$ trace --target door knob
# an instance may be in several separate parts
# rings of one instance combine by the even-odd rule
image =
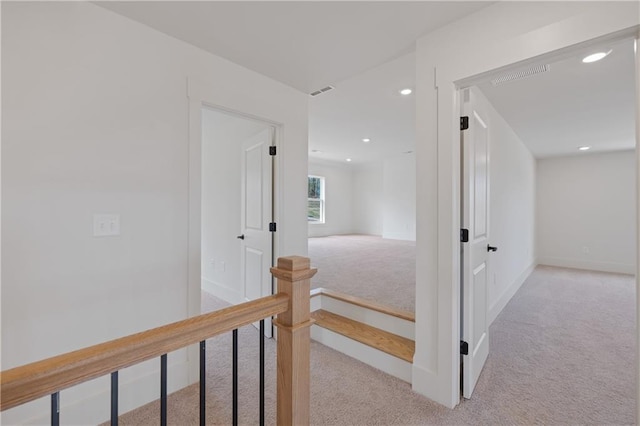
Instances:
[[[245,238],[244,234],[242,235],[237,236],[237,240],[238,239],[244,240]]]
[[[487,245],[487,251],[490,252],[495,252],[499,249],[498,248],[493,246]]]

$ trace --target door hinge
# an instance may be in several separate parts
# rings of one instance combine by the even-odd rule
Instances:
[[[469,353],[469,348],[468,343],[464,341],[460,341],[460,354],[463,355],[468,355]]]
[[[460,232],[460,241],[463,242],[468,242],[469,240],[469,230],[467,229],[461,229]]]
[[[276,232],[277,228],[277,226],[275,222],[273,222],[269,224],[269,231],[272,232]]]
[[[463,116],[461,117],[460,118],[460,130],[467,130],[469,127],[469,117],[467,116]]]
[[[269,146],[269,155],[274,156],[276,155],[277,150],[276,146]]]

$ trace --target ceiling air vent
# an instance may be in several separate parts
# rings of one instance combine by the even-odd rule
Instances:
[[[314,97],[326,92],[334,89],[334,87],[332,86],[327,86],[323,88],[310,93],[310,96]]]
[[[503,75],[491,80],[492,85],[497,86],[504,83],[518,80],[542,73],[547,72],[551,69],[549,64],[544,64],[546,65],[541,65],[507,74]]]

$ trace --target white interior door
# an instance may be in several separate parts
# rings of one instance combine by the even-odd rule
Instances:
[[[239,236],[241,247],[241,279],[243,286],[245,300],[249,301],[272,294],[272,280],[270,270],[273,260],[272,232],[268,228],[273,219],[272,200],[272,157],[269,152],[273,139],[273,129],[269,128],[246,140],[242,145],[241,214],[241,232]],[[271,319],[265,319],[265,335],[271,337]]]
[[[461,327],[462,341],[466,342],[468,354],[462,352],[462,390],[464,398],[470,398],[489,353],[489,333],[487,297],[489,278],[489,250],[495,250],[489,244],[489,151],[488,124],[485,118],[485,114],[474,98],[474,89],[465,89],[462,94],[463,116],[468,117],[468,129],[461,131],[462,178],[461,183],[461,228],[468,230],[468,242],[462,242],[461,305],[462,310]]]

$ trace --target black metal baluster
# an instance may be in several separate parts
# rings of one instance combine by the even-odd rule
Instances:
[[[161,355],[161,414],[160,412],[161,420],[161,426],[167,426],[167,354]]]
[[[265,426],[265,417],[264,413],[265,401],[265,340],[264,335],[265,331],[265,327],[264,318],[260,322],[260,326],[259,330],[260,334],[260,379],[259,383],[260,401],[259,413],[260,419],[260,426]]]
[[[201,341],[200,344],[200,426],[205,426],[206,409],[206,388],[205,384],[206,376],[206,341]]]
[[[111,426],[118,426],[118,371],[111,373]]]
[[[232,412],[233,426],[238,426],[238,330],[234,328],[233,333],[233,348],[232,381],[232,391],[233,395],[232,400]]]
[[[59,426],[59,392],[58,392],[51,394],[51,426]]]

